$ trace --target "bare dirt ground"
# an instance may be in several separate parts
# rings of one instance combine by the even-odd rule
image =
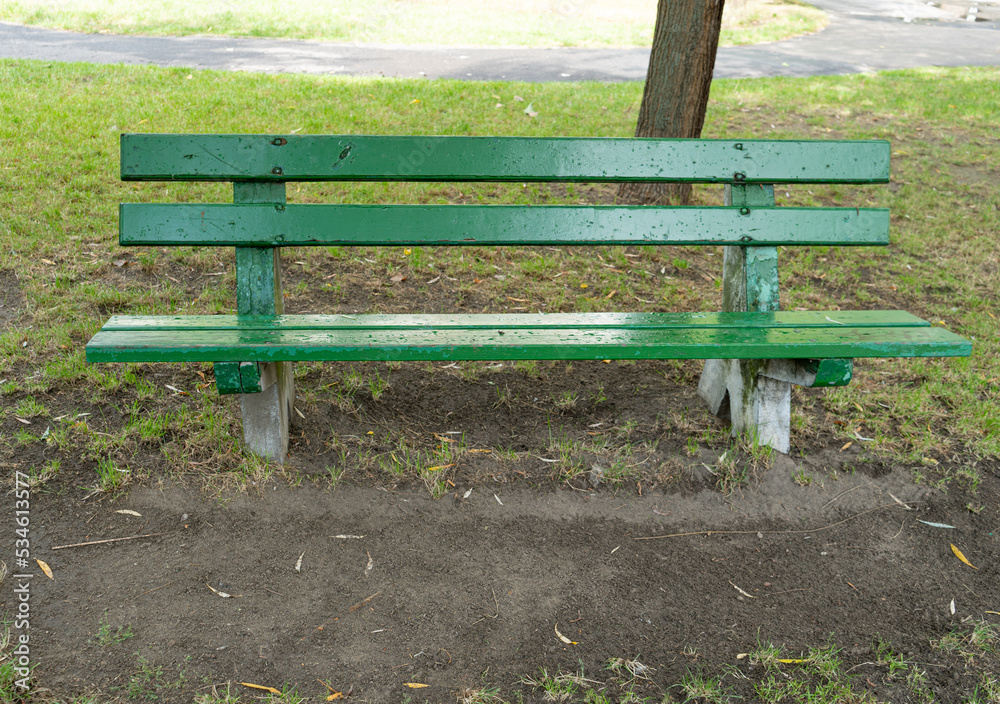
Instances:
[[[607,365],[597,363],[530,376],[514,369],[468,381],[407,367],[393,372],[391,391],[351,416],[324,399],[296,422],[289,472],[241,490],[165,478],[158,448],[149,448],[150,478],[117,497],[92,494],[93,469],[81,461],[32,494],[33,553],[52,566],[54,582],[37,572],[31,583],[31,645],[37,683],[61,698],[95,693],[100,701],[188,701],[229,684],[248,702],[263,692],[234,684],[243,682],[296,691],[315,700],[340,691],[356,702],[452,701],[488,686],[499,687],[503,700],[543,701],[545,693],[522,678],[581,672],[608,701],[622,701],[627,690],[657,702],[686,700],[676,685],[689,673],[721,674],[727,666],[747,677],[726,680],[748,702],[763,669],[742,655],[770,642],[792,659],[811,648],[834,645],[859,694],[890,702],[919,701],[874,653],[881,641],[927,673],[927,689],[941,702],[966,701],[985,673],[1000,674],[995,652],[971,663],[934,645],[980,620],[996,623],[1000,609],[997,546],[1000,466],[979,461],[981,482],[974,492],[951,483],[946,491],[913,481],[913,468],[868,461],[859,450],[823,434],[756,472],[728,496],[715,487],[720,450],[688,445],[691,434],[662,416],[704,418],[685,367],[663,377],[661,364]],[[522,452],[512,459],[490,452],[466,454],[448,471],[447,494],[434,500],[424,484],[349,468],[335,486],[324,473],[327,428],[358,433],[390,424],[401,433],[464,431],[469,448],[506,444]],[[659,439],[630,480],[611,485],[590,464],[575,476],[554,481],[550,437],[555,426],[572,438],[628,426],[630,443]],[[607,399],[557,416],[528,402],[498,407],[496,385],[505,385],[513,398],[542,396],[601,377]],[[605,668],[615,658],[640,662],[652,670],[628,686]],[[55,550],[61,545],[148,534],[155,537]],[[14,582],[8,578],[0,608],[12,610]],[[955,558],[950,544],[958,545],[976,570]],[[180,371],[148,367],[149,375]],[[23,454],[9,463],[39,461]]]

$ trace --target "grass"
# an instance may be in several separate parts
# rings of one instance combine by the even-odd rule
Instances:
[[[1000,626],[980,620],[972,623],[968,626],[952,631],[933,644],[941,651],[949,655],[958,656],[966,665],[970,665],[979,657],[1000,654]]]
[[[134,635],[130,624],[115,628],[106,620],[107,616],[105,613],[105,618],[101,620],[98,630],[94,638],[94,642],[103,647],[108,647],[119,644],[133,637]]]
[[[137,660],[136,671],[122,689],[130,701],[158,701],[163,699],[174,691],[184,689],[186,677],[184,670],[178,671],[175,677],[167,673],[162,665],[152,663],[149,659],[137,652]]]
[[[657,0],[625,0],[612,4],[583,0],[484,0],[474,3],[457,0],[329,0],[325,2],[258,0],[250,2],[195,3],[188,0],[170,0],[152,5],[134,0],[82,0],[70,4],[53,0],[0,0],[0,20],[94,33],[165,35],[205,34],[388,44],[450,44],[459,36],[463,45],[585,46],[592,47],[651,45]],[[821,29],[826,23],[825,13],[798,0],[733,0],[725,6],[721,45],[749,44],[774,41]]]

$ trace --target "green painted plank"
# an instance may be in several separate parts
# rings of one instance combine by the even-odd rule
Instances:
[[[282,331],[100,332],[87,345],[88,362],[217,362],[238,358],[256,362],[290,361],[425,360],[568,359],[755,359],[855,357],[964,356],[971,352],[971,343],[943,329],[934,327],[888,328],[786,328],[688,329],[664,331],[619,329],[561,330],[385,330]]]
[[[243,392],[240,370],[240,362],[218,362],[214,364],[214,374],[217,390],[220,395],[224,395],[239,394]]]
[[[563,313],[541,314],[354,314],[260,316],[209,315],[159,316],[113,316],[103,327],[103,331],[194,331],[198,330],[241,331],[259,331],[461,329],[472,330],[504,329],[657,329],[758,327],[784,327],[801,328],[824,327],[926,327],[931,324],[905,311],[779,311],[768,313]]]
[[[807,368],[817,375],[811,387],[826,387],[843,386],[849,384],[853,376],[853,359],[833,359],[809,360],[805,363]]]
[[[126,134],[121,136],[121,176],[123,180],[221,180],[258,179],[281,181],[338,180],[487,181],[568,181],[617,182],[638,180],[691,182],[838,183],[889,182],[890,144],[885,141],[674,140],[670,139],[473,137],[466,136],[260,135],[194,135]]]
[[[746,208],[724,207],[445,205],[257,205],[123,204],[120,209],[120,242],[122,246],[145,245],[209,246],[213,245],[258,246],[361,245],[384,246],[459,245],[682,244],[853,245],[888,245],[889,211],[885,209],[827,208]]]
[[[280,257],[280,249],[268,247],[241,247],[236,250],[237,312],[243,315],[268,315],[284,313]],[[251,183],[234,183],[234,202],[240,204],[268,204],[263,207],[284,207],[286,200],[286,188],[284,183]]]
[[[260,366],[256,363],[250,362],[240,362],[239,369],[242,391],[244,394],[258,393],[262,391],[262,374]]]
[[[778,252],[776,246],[730,247],[724,252],[723,301],[740,301],[741,307],[724,306],[724,310],[777,311],[780,307],[778,261]],[[726,186],[725,193],[726,205],[749,208],[771,207],[775,206],[774,186],[761,184],[732,184]],[[735,275],[736,281],[727,280],[727,275]]]

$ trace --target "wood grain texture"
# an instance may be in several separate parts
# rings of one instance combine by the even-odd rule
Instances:
[[[629,181],[728,183],[738,174],[748,183],[855,183],[888,182],[891,144],[882,140],[696,140],[674,139],[328,135],[324,136],[274,135],[200,135],[126,134],[121,136],[121,176],[123,180],[212,181],[516,181],[622,182]]]

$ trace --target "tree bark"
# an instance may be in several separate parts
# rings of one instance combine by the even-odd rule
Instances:
[[[666,138],[698,138],[703,127],[720,33],[724,0],[659,0],[649,65],[635,136]],[[661,184],[648,182],[624,184],[618,189],[621,202],[643,204],[685,204],[689,200],[691,188],[690,184]]]

